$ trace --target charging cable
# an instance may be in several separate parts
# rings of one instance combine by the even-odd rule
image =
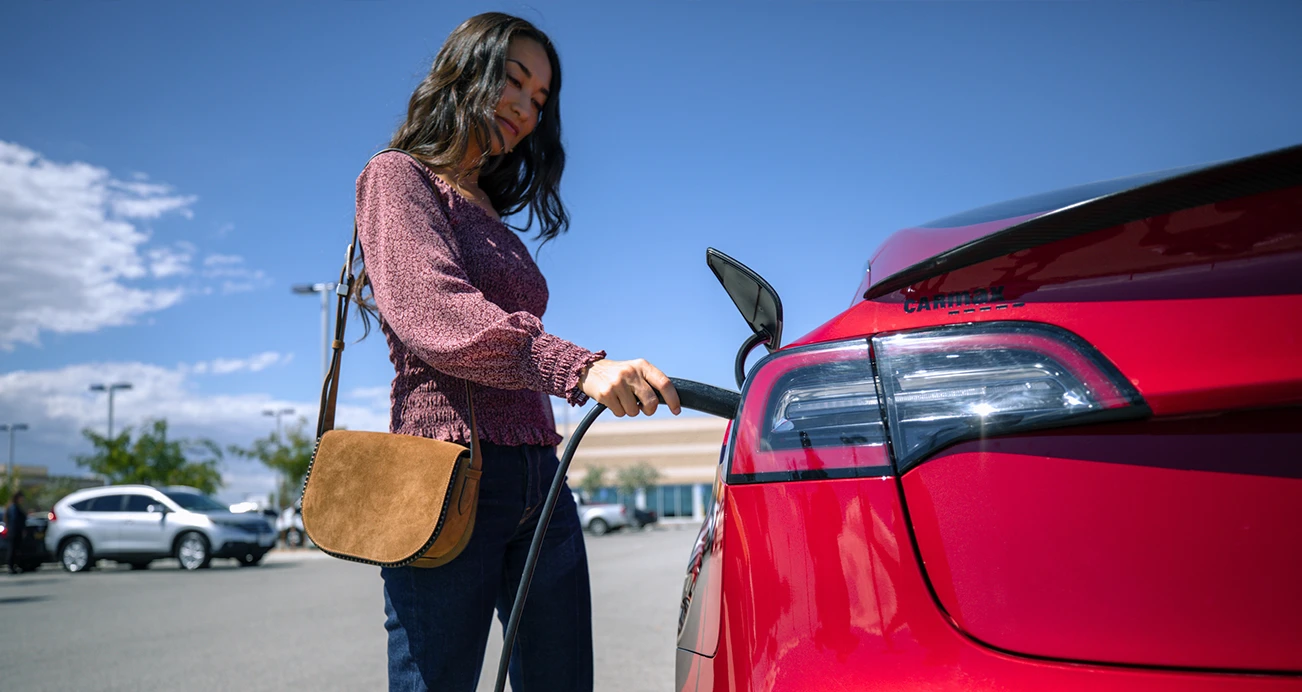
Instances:
[[[540,515],[533,537],[505,633],[495,687],[495,692],[504,692],[512,650],[531,580],[540,552],[547,527],[561,492],[565,486],[566,474],[574,453],[587,430],[607,407],[598,403],[581,421],[568,441]],[[740,393],[691,380],[669,378],[679,396],[681,407],[706,413],[731,420],[735,417],[740,401]],[[656,393],[662,402],[663,397]]]

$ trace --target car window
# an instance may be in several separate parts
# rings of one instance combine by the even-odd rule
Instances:
[[[71,507],[78,511],[87,511],[89,508],[94,498],[80,501],[72,504]]]
[[[153,498],[143,495],[134,494],[127,496],[126,506],[124,511],[131,512],[147,512],[150,506],[156,502]]]
[[[190,492],[176,491],[164,491],[168,497],[184,509],[197,512],[228,511],[228,506],[219,503],[207,496]]]
[[[95,498],[91,500],[89,511],[104,512],[114,512],[121,511],[123,495],[109,495]]]

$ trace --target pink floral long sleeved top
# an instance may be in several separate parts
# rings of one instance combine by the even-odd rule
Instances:
[[[578,387],[583,368],[605,356],[604,352],[593,352],[545,332],[541,321],[549,296],[546,281],[517,234],[410,157],[397,151],[380,154],[370,161],[357,180],[357,222],[364,260],[395,372],[391,390],[391,431],[464,443],[470,439],[464,380],[471,381],[479,437],[500,445],[559,444],[547,394],[562,397],[574,405],[588,400]]]

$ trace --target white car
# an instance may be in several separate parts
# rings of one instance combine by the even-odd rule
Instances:
[[[598,536],[630,525],[626,507],[620,504],[587,504],[579,493],[573,493],[582,528]]]
[[[80,572],[90,568],[101,558],[130,564],[133,569],[145,569],[155,559],[175,557],[187,571],[207,567],[213,557],[237,558],[243,566],[256,565],[275,544],[276,535],[271,523],[260,515],[231,513],[228,508],[193,488],[183,487],[156,488],[142,485],[119,485],[84,489],[74,492],[57,502],[50,513],[45,538],[46,549],[70,572]]]
[[[286,508],[277,517],[275,526],[278,535],[284,542],[285,546],[293,548],[303,547],[306,542],[306,533],[303,526],[301,505],[297,504]]]

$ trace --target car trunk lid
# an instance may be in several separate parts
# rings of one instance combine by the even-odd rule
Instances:
[[[1004,320],[1047,321],[1080,337],[1111,362],[1153,410],[1150,418],[971,440],[945,447],[903,474],[901,483],[917,547],[938,602],[959,629],[1000,650],[1059,660],[1228,671],[1302,673],[1302,519],[1302,364],[1302,186],[1302,147],[1184,176],[1149,185],[1150,196],[1124,193],[1044,216],[1007,229],[874,283],[858,318],[835,319],[813,336]],[[999,289],[1005,311],[950,299],[973,286]]]

